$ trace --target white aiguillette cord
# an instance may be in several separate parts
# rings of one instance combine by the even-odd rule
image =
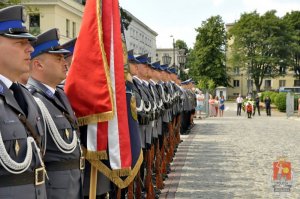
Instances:
[[[38,157],[42,166],[44,165],[42,159],[40,155],[40,150],[36,144],[36,143],[32,137],[27,137],[27,150],[25,158],[23,162],[19,163],[13,160],[7,152],[2,138],[1,131],[0,134],[0,163],[9,173],[16,174],[20,174],[22,173],[28,169],[31,163],[33,154],[32,149],[32,142],[37,151]]]
[[[56,145],[61,152],[68,154],[72,153],[76,148],[77,144],[77,141],[79,144],[79,140],[77,137],[76,131],[73,131],[73,138],[71,143],[69,144],[65,142],[58,131],[58,130],[48,110],[44,104],[39,98],[35,97],[34,98],[38,105],[40,109],[45,122],[46,122],[48,128],[51,136]]]

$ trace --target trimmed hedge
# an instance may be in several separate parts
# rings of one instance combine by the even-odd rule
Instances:
[[[271,102],[274,104],[275,104],[275,97],[279,94],[276,92],[272,92],[270,95]]]
[[[279,92],[275,98],[275,104],[278,110],[282,112],[285,112],[286,110],[286,97],[287,93],[285,93],[281,92],[280,94]]]
[[[279,94],[277,92],[269,91],[264,91],[266,92],[262,92],[260,98],[260,99],[263,103],[267,95],[268,96],[269,96],[271,100],[271,103],[274,104],[275,104],[275,97]]]

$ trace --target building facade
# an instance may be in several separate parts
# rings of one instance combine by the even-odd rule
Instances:
[[[240,94],[245,97],[249,93],[258,93],[252,78],[251,80],[251,75],[247,69],[243,66],[231,66],[228,61],[227,62],[227,72],[230,78],[230,84],[234,87],[227,87],[227,94],[229,98],[235,98]],[[260,88],[261,91],[278,91],[280,87],[291,87],[300,86],[300,80],[295,79],[294,75],[295,75],[294,71],[289,71],[288,69],[284,68],[280,77],[272,78],[267,76],[262,80],[262,84]],[[233,39],[227,41],[228,47],[226,53],[227,60],[231,54],[231,50],[229,46],[234,42]],[[226,24],[226,29],[227,31],[235,24]]]
[[[133,49],[135,54],[139,55],[146,54],[154,60],[156,55],[156,37],[158,34],[153,30],[146,25],[141,21],[138,19],[128,11],[124,9],[123,9],[127,14],[132,19],[129,25],[127,30],[125,30],[125,36],[127,49],[128,51]]]
[[[35,35],[39,34],[48,30],[52,28],[58,28],[60,31],[60,40],[62,44],[78,36],[82,19],[84,7],[84,1],[80,0],[25,0],[21,3],[26,6],[27,10],[28,17],[26,25],[31,33]]]

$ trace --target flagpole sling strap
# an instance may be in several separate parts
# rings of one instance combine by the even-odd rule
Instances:
[[[26,132],[28,136],[32,137],[35,141],[41,152],[42,155],[44,151],[44,150],[43,146],[40,141],[39,138],[40,137],[33,127],[32,126],[28,121],[26,117],[14,108],[15,109],[11,109],[17,114],[18,118],[25,127],[27,130]]]
[[[18,116],[19,119],[23,124],[29,132],[30,133],[29,135],[34,138],[34,139],[41,151],[41,154],[44,154],[44,150],[45,150],[39,139],[39,137],[37,133],[32,126],[28,121],[24,115],[20,114]]]

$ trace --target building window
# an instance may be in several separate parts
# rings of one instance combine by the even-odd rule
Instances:
[[[234,80],[233,83],[234,87],[239,87],[240,85],[239,86],[240,82],[239,80]]]
[[[77,33],[76,32],[76,22],[73,22],[72,25],[72,37],[75,38]]]
[[[253,80],[247,80],[247,86],[248,88],[253,87]]]
[[[34,35],[36,35],[40,34],[40,14],[32,14],[30,15],[29,16],[29,32]]]
[[[280,74],[286,74],[286,67],[284,66],[280,66],[279,69]]]
[[[267,75],[271,75],[272,71],[272,68],[270,66],[266,68],[266,70],[265,74]]]
[[[240,73],[240,68],[238,67],[234,67],[234,73],[235,75],[239,75]]]
[[[130,36],[133,37],[133,30],[134,29],[130,28]]]
[[[279,80],[279,87],[285,87],[286,83],[286,80]]]
[[[270,90],[271,88],[271,80],[265,80],[265,88],[266,90]]]
[[[70,37],[70,20],[68,19],[66,19],[66,37]]]
[[[300,86],[300,80],[294,80],[294,86]]]

